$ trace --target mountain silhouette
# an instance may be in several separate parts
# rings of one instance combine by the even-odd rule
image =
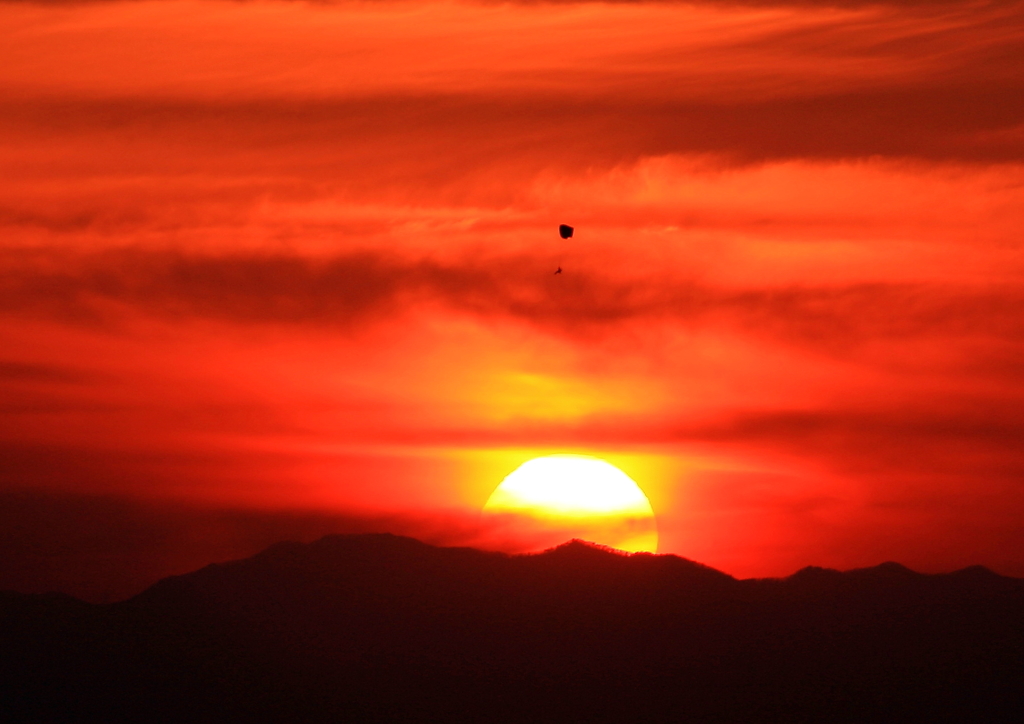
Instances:
[[[975,567],[944,575],[921,575],[894,563],[845,572],[810,567],[784,579],[740,580],[678,556],[622,553],[576,540],[537,555],[514,556],[465,548],[440,548],[390,534],[330,536],[310,544],[280,543],[253,557],[166,579],[120,604],[95,605],[57,594],[0,593],[0,702],[12,721],[55,722],[940,722],[1024,721],[1024,582]]]

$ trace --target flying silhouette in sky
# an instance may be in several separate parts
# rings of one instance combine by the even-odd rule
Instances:
[[[574,227],[565,224],[561,224],[558,229],[561,239],[568,239],[572,237],[574,231]],[[554,273],[556,275],[563,273],[560,264]]]

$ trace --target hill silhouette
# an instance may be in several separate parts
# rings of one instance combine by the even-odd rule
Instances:
[[[436,548],[412,539],[381,534],[326,537],[312,544],[282,543],[246,559],[163,580],[139,595],[117,604],[92,605],[64,596],[0,593],[0,699],[13,720],[40,722],[903,722],[1021,721],[1024,707],[1024,583],[977,567],[943,575],[922,575],[893,563],[847,572],[808,567],[785,579],[741,580],[675,555],[625,554],[574,541],[538,555],[514,556],[465,548]]]

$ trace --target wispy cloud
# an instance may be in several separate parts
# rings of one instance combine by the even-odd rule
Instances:
[[[462,313],[515,319],[560,333],[599,333],[601,327],[664,319],[707,325],[734,325],[751,334],[773,336],[780,341],[844,351],[873,340],[942,337],[948,339],[983,336],[1015,342],[1024,338],[1024,300],[1017,285],[982,287],[952,284],[873,283],[721,288],[666,274],[632,279],[590,271],[573,271],[570,278],[552,279],[546,260],[524,255],[483,257],[450,264],[429,259],[409,260],[390,253],[359,253],[322,259],[277,255],[198,256],[178,253],[125,250],[83,256],[63,253],[59,267],[53,268],[54,251],[11,254],[4,265],[5,279],[0,294],[0,310],[60,320],[99,323],[138,313],[166,319],[212,318],[245,324],[287,323],[344,326],[372,320],[381,323],[423,303],[436,302]]]
[[[377,524],[442,540],[471,540],[474,526],[446,517],[435,531],[398,515],[350,513],[407,504],[426,513],[474,505],[491,477],[474,478],[452,461],[507,450],[659,450],[685,470],[663,482],[663,541],[737,563],[730,573],[805,563],[826,549],[832,560],[869,565],[877,540],[949,562],[948,540],[991,560],[1020,538],[1007,520],[1024,512],[1019,492],[1024,307],[1020,233],[1024,220],[1024,14],[1021,2],[465,2],[168,2],[5,3],[0,38],[0,488],[207,502],[220,508],[346,508],[348,515],[288,522],[248,513],[238,527],[193,511],[163,518],[140,502],[15,503],[49,526],[58,554],[62,520],[110,520],[115,539],[146,538],[130,520],[148,520],[184,546],[180,521],[193,520],[235,541]],[[556,238],[559,222],[577,226],[571,242]],[[172,544],[149,548],[158,560]]]

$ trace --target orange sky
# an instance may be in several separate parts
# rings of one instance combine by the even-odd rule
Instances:
[[[102,527],[85,501],[252,512],[266,530],[291,536],[327,532],[326,520],[266,529],[266,516],[340,516],[338,527],[386,527],[445,543],[513,546],[497,539],[474,517],[501,478],[534,454],[593,453],[618,464],[648,491],[661,531],[661,549],[741,576],[788,574],[808,563],[844,568],[894,559],[924,571],[979,563],[1024,576],[1024,4],[1017,2],[302,2],[218,1],[0,3],[0,496],[66,501],[58,525],[50,512],[6,536],[6,546],[42,546],[59,526]],[[246,553],[257,533],[225,533]],[[576,236],[563,242],[557,224],[573,223]],[[201,549],[189,565],[228,549]]]

